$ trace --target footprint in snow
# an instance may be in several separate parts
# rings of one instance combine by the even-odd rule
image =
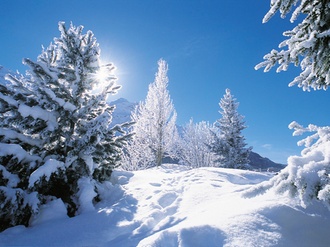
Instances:
[[[163,208],[165,208],[169,206],[174,203],[178,196],[177,193],[173,192],[169,192],[164,194],[158,199],[158,201],[159,205]]]
[[[162,185],[159,183],[151,183],[149,184],[155,187],[160,187]]]

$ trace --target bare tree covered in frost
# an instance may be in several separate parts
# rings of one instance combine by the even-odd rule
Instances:
[[[226,93],[220,101],[219,105],[220,105],[222,117],[216,122],[215,126],[218,130],[214,132],[214,140],[210,147],[213,152],[215,152],[218,157],[217,161],[219,165],[224,167],[231,168],[245,168],[249,162],[248,157],[252,147],[245,148],[246,145],[244,136],[242,135],[242,131],[246,128],[243,119],[244,117],[238,113],[237,109],[239,104],[236,100],[231,94],[230,90],[226,88]]]
[[[270,18],[274,16],[277,11],[280,11],[282,19],[286,17],[293,7],[295,8],[289,21],[293,22],[297,20],[298,16],[302,14],[304,18],[293,30],[284,32],[283,35],[290,38],[279,44],[279,48],[287,48],[279,51],[273,49],[270,53],[264,56],[265,61],[257,65],[256,69],[264,67],[266,72],[268,71],[278,63],[277,72],[286,71],[291,62],[296,66],[300,65],[302,73],[291,82],[289,86],[297,85],[308,91],[312,88],[315,90],[320,89],[327,89],[330,83],[330,62],[329,58],[330,50],[330,6],[328,1],[320,0],[272,0],[270,9],[263,19],[263,23],[267,22]]]
[[[265,67],[265,71],[269,71],[277,63],[279,63],[278,71],[287,69],[290,62],[300,66],[303,72],[298,76],[289,85],[297,85],[303,89],[309,91],[311,87],[315,90],[320,89],[326,90],[330,82],[330,62],[329,58],[330,48],[330,5],[329,1],[314,0],[297,1],[279,0],[273,0],[269,11],[264,18],[264,22],[268,21],[279,9],[283,18],[290,12],[293,6],[296,6],[291,18],[291,22],[294,22],[299,14],[303,14],[305,18],[291,31],[285,32],[284,35],[291,38],[281,43],[280,47],[287,47],[287,50],[283,50],[279,52],[275,50],[265,56],[265,61],[256,66],[256,68]],[[253,195],[257,192],[264,192],[266,189],[273,188],[280,193],[287,193],[292,197],[298,196],[302,206],[306,207],[315,199],[322,201],[330,210],[330,128],[310,125],[306,128],[293,121],[289,126],[290,129],[295,129],[293,135],[300,135],[306,132],[314,133],[297,143],[305,146],[300,156],[292,156],[288,158],[288,166],[278,175],[269,181],[260,185],[248,194]]]
[[[8,84],[0,86],[0,176],[1,180],[0,189],[0,218],[2,229],[18,224],[23,224],[27,225],[31,216],[37,216],[41,205],[59,199],[63,201],[70,216],[93,208],[93,204],[102,198],[104,189],[114,167],[118,166],[122,147],[128,137],[124,135],[120,127],[109,128],[112,119],[111,114],[114,108],[106,103],[107,95],[116,93],[120,87],[116,83],[116,79],[112,73],[114,66],[110,64],[102,66],[99,57],[101,52],[92,31],[82,34],[83,26],[66,28],[63,22],[59,22],[59,28],[61,35],[46,50],[44,48],[36,63],[29,59],[24,59],[24,63],[31,68],[26,77],[20,76],[7,75]],[[101,84],[105,87],[99,92],[94,94],[95,86]],[[101,70],[105,70],[105,76],[101,81],[99,76]]]
[[[195,124],[192,119],[184,128],[181,142],[180,155],[180,162],[184,164],[184,165],[188,165],[192,167],[206,167],[213,166],[216,158],[215,154],[211,151],[209,147],[212,143],[213,139],[213,136],[211,132],[213,125],[211,125],[207,122],[203,121]]]
[[[160,166],[162,163],[164,158],[167,157],[175,158],[177,149],[178,134],[176,127],[176,117],[177,115],[169,93],[167,89],[168,83],[168,75],[167,77],[168,67],[167,62],[162,59],[158,60],[158,72],[156,73],[154,82],[150,84],[145,101],[140,103],[132,114],[131,119],[135,123],[132,128],[133,137],[127,146],[126,159],[126,169],[134,170],[137,169],[143,169],[154,166]]]

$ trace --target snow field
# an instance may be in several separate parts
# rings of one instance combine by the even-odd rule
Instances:
[[[35,219],[32,227],[27,228],[19,226],[8,229],[0,234],[0,246],[103,246],[120,247],[125,246],[154,247],[182,247],[249,246],[329,246],[330,238],[328,231],[330,224],[330,212],[319,202],[314,202],[310,207],[303,209],[296,202],[275,194],[270,190],[264,194],[252,197],[243,197],[253,185],[271,179],[271,174],[232,169],[216,168],[207,168],[189,169],[183,166],[173,165],[164,165],[161,167],[133,172],[117,171],[113,172],[112,181],[108,185],[109,193],[107,198],[96,206],[96,210],[86,212],[73,218],[66,217],[61,209],[63,205],[58,200],[48,206],[39,219]]]
[[[267,175],[250,173],[243,177],[236,170],[231,170],[212,168],[201,168],[196,170],[182,171],[178,174],[173,172],[168,178],[163,178],[162,185],[164,189],[159,192],[153,203],[148,205],[150,210],[156,205],[164,201],[170,205],[164,210],[175,209],[174,213],[168,216],[166,221],[164,219],[158,223],[156,229],[165,229],[151,234],[139,243],[139,246],[220,246],[225,245],[227,241],[230,247],[235,242],[248,246],[248,241],[251,241],[251,246],[253,246],[256,234],[248,228],[247,223],[252,221],[255,217],[246,215],[246,212],[253,211],[253,207],[250,202],[252,200],[240,197],[240,191],[251,183],[262,181],[269,178]],[[260,236],[258,241],[265,237]],[[234,171],[233,175],[229,172]],[[241,240],[244,235],[244,241]],[[242,231],[245,232],[242,236]],[[272,235],[272,238],[277,237]]]

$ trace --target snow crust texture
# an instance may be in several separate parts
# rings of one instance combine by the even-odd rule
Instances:
[[[66,217],[62,209],[64,205],[59,201],[42,210],[42,218],[34,220],[33,227],[26,228],[22,226],[10,228],[0,234],[0,246],[104,246],[119,247],[124,246],[131,247],[164,246],[168,247],[205,246],[209,247],[226,246],[328,246],[330,239],[328,232],[330,225],[330,212],[323,204],[316,201],[309,207],[305,209],[286,197],[280,197],[271,191],[255,197],[244,198],[244,193],[256,184],[270,179],[273,174],[221,168],[206,168],[190,169],[184,166],[172,165],[163,165],[162,167],[133,172],[117,171],[113,173],[112,180],[108,187],[109,196],[96,206],[96,210],[88,211],[73,218]]]

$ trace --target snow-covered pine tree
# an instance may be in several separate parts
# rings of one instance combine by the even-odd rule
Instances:
[[[103,66],[100,63],[100,49],[92,32],[82,33],[83,26],[76,27],[72,25],[67,30],[64,23],[60,21],[59,26],[61,37],[54,40],[55,44],[44,50],[36,63],[26,59],[25,61],[32,69],[32,79],[40,84],[40,93],[46,92],[47,101],[51,98],[53,102],[53,106],[57,116],[57,127],[47,138],[47,144],[44,155],[45,159],[52,159],[63,163],[64,169],[63,174],[58,172],[61,182],[64,187],[70,186],[65,190],[66,194],[62,195],[63,188],[59,191],[59,181],[55,178],[54,188],[50,188],[56,195],[70,205],[68,208],[71,215],[83,209],[86,203],[82,201],[86,194],[100,196],[98,192],[98,183],[109,179],[112,169],[119,164],[121,149],[126,140],[126,136],[116,134],[122,131],[119,125],[110,129],[111,116],[114,106],[109,106],[106,101],[108,94],[115,94],[121,88],[116,83],[116,79],[113,74],[114,67],[111,63]],[[35,187],[45,189],[43,178],[36,178],[34,183],[29,183]],[[98,94],[93,91],[97,85],[104,87]],[[99,78],[100,73],[107,76]],[[92,201],[88,201],[89,205],[92,206]],[[41,167],[37,169],[45,169]]]
[[[212,151],[210,151],[209,146],[212,144],[213,138],[212,132],[213,126],[207,122],[203,121],[195,124],[191,118],[189,123],[184,127],[183,134],[181,142],[180,155],[180,163],[194,167],[205,167],[214,166],[215,159],[216,157]]]
[[[99,57],[101,52],[92,31],[82,34],[83,26],[76,27],[71,24],[70,28],[66,29],[64,23],[60,21],[59,26],[61,37],[43,51],[36,63],[26,58],[23,62],[31,68],[26,78],[7,76],[12,85],[20,85],[19,89],[14,90],[14,94],[21,100],[23,95],[24,102],[19,102],[8,93],[6,87],[2,88],[2,92],[6,93],[1,99],[7,102],[2,105],[2,109],[8,109],[16,112],[17,117],[9,119],[13,115],[5,114],[0,115],[5,121],[9,122],[8,126],[2,126],[1,132],[7,131],[3,136],[2,141],[6,144],[12,144],[18,137],[26,142],[32,140],[40,145],[17,144],[29,154],[35,154],[38,162],[29,165],[29,171],[26,175],[27,179],[15,186],[24,191],[37,193],[40,205],[56,198],[60,198],[66,204],[70,217],[82,211],[91,209],[95,200],[102,199],[102,187],[110,177],[112,169],[119,164],[121,150],[128,136],[124,134],[119,125],[110,129],[111,116],[114,106],[109,106],[106,102],[107,95],[116,93],[119,88],[112,72],[114,68],[111,64],[101,66]],[[13,170],[5,167],[4,173],[20,177],[24,164],[19,160],[14,164],[19,169]],[[29,120],[34,126],[27,132],[23,130],[29,129],[29,124],[20,131],[20,126]],[[95,89],[96,85],[103,86],[102,90],[96,94]],[[99,74],[102,69],[105,76],[101,80]],[[10,133],[17,133],[15,138],[9,138]],[[24,91],[28,91],[28,95],[24,97]],[[8,108],[6,104],[12,104]],[[17,104],[16,108],[12,106]]]
[[[303,14],[305,18],[291,31],[284,32],[284,35],[291,38],[282,42],[279,47],[287,46],[287,50],[281,50],[280,52],[273,50],[264,57],[265,61],[257,65],[256,70],[265,66],[265,71],[269,71],[277,63],[279,63],[278,71],[286,70],[289,64],[293,62],[296,66],[300,65],[303,72],[288,85],[292,86],[296,84],[304,90],[317,89],[327,89],[330,83],[330,62],[329,58],[330,48],[329,44],[330,38],[330,6],[329,1],[313,0],[298,1],[278,0],[273,0],[269,11],[264,18],[265,23],[279,10],[283,19],[295,5],[295,9],[291,18],[291,22],[294,22],[299,14]],[[292,197],[298,196],[302,206],[307,206],[315,199],[323,201],[326,206],[330,209],[330,166],[329,162],[330,156],[330,126],[320,127],[310,124],[306,129],[294,121],[289,126],[290,129],[294,129],[294,135],[299,135],[306,132],[316,132],[297,143],[300,145],[305,145],[305,149],[303,149],[300,156],[290,156],[288,159],[288,166],[276,176],[268,182],[260,185],[255,190],[262,192],[270,188],[275,188],[276,192],[283,193],[287,192]]]
[[[229,168],[244,169],[249,162],[248,157],[252,147],[246,148],[245,138],[242,134],[242,130],[246,128],[243,119],[244,117],[238,113],[237,109],[239,104],[236,100],[231,94],[230,90],[226,88],[226,93],[220,101],[219,106],[223,110],[219,112],[223,115],[215,124],[215,126],[218,130],[213,134],[214,138],[213,142],[210,146],[212,151],[218,156],[217,161],[219,165],[225,167]]]
[[[47,124],[42,118],[33,117],[38,109],[37,102],[34,97],[34,93],[29,86],[23,79],[22,76],[17,75],[21,79],[16,79],[16,77],[8,74],[7,78],[10,79],[13,83],[0,84],[0,210],[0,231],[4,230],[9,227],[21,224],[27,225],[32,214],[37,213],[40,202],[37,193],[29,190],[28,186],[29,176],[42,159],[37,154],[40,150],[42,146],[42,141],[38,136],[38,132],[48,127]],[[47,112],[40,109],[38,113],[42,113],[44,117],[47,117]]]
[[[320,89],[327,89],[330,83],[330,62],[329,58],[330,48],[329,44],[330,38],[330,6],[328,1],[318,0],[306,0],[302,1],[282,0],[272,0],[270,9],[263,19],[264,24],[279,10],[282,18],[286,17],[293,7],[295,8],[289,21],[293,22],[297,20],[298,16],[302,14],[303,19],[293,30],[284,32],[283,35],[290,38],[280,43],[279,48],[288,47],[280,51],[273,49],[270,53],[264,56],[265,61],[262,62],[254,68],[258,69],[265,67],[264,71],[267,72],[278,63],[277,72],[286,71],[291,62],[296,66],[300,65],[302,71],[300,75],[295,78],[288,86],[297,85],[308,91],[312,88],[315,90]]]
[[[162,163],[164,158],[167,157],[175,158],[178,144],[178,135],[175,123],[176,123],[176,112],[169,93],[167,89],[168,83],[168,75],[167,77],[168,65],[162,58],[158,62],[158,72],[156,73],[154,82],[150,84],[145,101],[140,103],[130,117],[134,123],[131,131],[135,134],[127,146],[126,164],[126,168],[132,170],[139,169],[143,169],[154,166],[160,166]]]

